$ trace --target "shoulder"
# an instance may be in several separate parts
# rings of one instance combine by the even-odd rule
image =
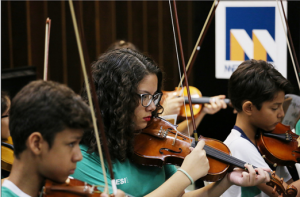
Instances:
[[[224,142],[230,149],[230,150],[236,148],[240,147],[242,145],[247,145],[251,144],[250,145],[252,144],[247,140],[241,137],[241,133],[234,129],[232,129],[230,134],[228,136]]]

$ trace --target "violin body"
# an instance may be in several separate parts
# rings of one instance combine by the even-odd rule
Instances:
[[[45,182],[45,186],[43,188],[43,197],[100,197],[100,196],[102,192],[97,189],[97,188],[77,179],[72,179],[68,178],[65,183],[57,183],[47,179]],[[112,197],[115,195],[110,195],[110,197]]]
[[[142,132],[136,135],[134,141],[135,146],[134,147],[134,161],[140,164],[150,166],[156,166],[161,167],[166,164],[172,164],[180,166],[187,155],[191,152],[189,148],[193,140],[192,138],[184,135],[178,132],[176,137],[176,126],[175,126],[161,118],[153,118],[145,129],[142,130]],[[208,157],[210,168],[207,175],[201,178],[203,180],[212,182],[217,181],[223,178],[226,174],[227,170],[231,170],[230,165],[218,160],[213,157]],[[222,152],[228,155],[231,153],[227,146],[220,141],[208,138],[200,137],[204,140],[207,147],[213,147]]]
[[[2,169],[9,172],[11,171],[12,166],[14,159],[14,153],[13,144],[11,136],[6,140],[2,140],[1,145],[1,169]]]
[[[282,166],[291,166],[295,164],[300,162],[300,137],[291,131],[289,126],[286,126],[278,122],[275,129],[271,132],[260,132],[259,136],[256,140],[257,146],[261,154],[265,159],[268,162],[276,167],[277,165]]]

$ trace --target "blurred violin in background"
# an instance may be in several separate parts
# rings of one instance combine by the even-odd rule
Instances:
[[[182,106],[180,112],[178,116],[184,118],[190,118],[191,116],[191,111],[189,107],[185,107],[186,104],[187,106],[189,102],[188,99],[188,95],[186,87],[183,88],[179,87],[181,88],[176,87],[174,91],[163,91],[163,95],[161,101],[162,104],[164,104],[164,102],[169,95],[174,95],[179,97],[183,96],[184,98],[185,105]],[[203,97],[201,91],[195,87],[191,86],[189,86],[190,93],[191,95],[191,99],[194,115],[196,116],[200,113],[203,106],[203,104],[210,103],[211,97]],[[230,104],[230,100],[228,99],[223,99],[226,104]]]

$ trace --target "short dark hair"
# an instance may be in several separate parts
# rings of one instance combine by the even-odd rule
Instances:
[[[135,108],[139,105],[140,97],[138,94],[138,86],[145,76],[152,74],[156,75],[158,79],[158,83],[157,92],[161,93],[162,79],[162,73],[161,71],[153,60],[136,51],[129,49],[119,49],[110,51],[102,55],[92,66],[93,79],[97,93],[99,105],[102,115],[109,149],[112,159],[117,159],[121,161],[131,157],[133,153],[133,148],[134,130],[135,126],[133,120]],[[94,131],[90,132],[86,132],[82,141],[85,145],[89,146],[89,152],[97,151]],[[84,88],[81,95],[83,99],[87,100],[86,90]],[[159,110],[163,108],[159,104],[153,114],[155,117]]]
[[[285,92],[285,94],[292,92],[292,86],[289,81],[285,78],[275,69],[273,65],[265,61],[261,60],[251,60],[243,61],[233,73],[230,78],[228,88],[228,94],[230,99],[233,106],[238,112],[242,111],[242,105],[245,100],[249,100],[255,105],[258,110],[260,110],[263,102],[268,101],[273,99],[276,93],[281,90]]]
[[[38,80],[30,83],[23,88],[17,94],[12,101],[10,112],[10,116],[9,127],[14,145],[14,155],[18,158],[19,154],[26,149],[26,139],[34,132],[40,132],[43,137],[51,147],[55,138],[56,134],[67,128],[87,130],[91,128],[91,114],[89,108],[79,95],[75,94],[71,89],[64,85],[55,82]]]
[[[8,106],[8,102],[10,98],[9,97],[8,93],[4,91],[1,91],[1,115],[7,110]]]

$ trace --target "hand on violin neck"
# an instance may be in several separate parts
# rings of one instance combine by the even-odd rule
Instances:
[[[268,172],[270,172],[270,169],[266,168],[253,168],[252,165],[246,164],[245,163],[245,168],[247,168],[248,172],[244,170],[239,168],[235,168],[232,172],[227,175],[228,181],[232,184],[233,184],[245,187],[254,186],[259,184],[268,182],[270,181],[270,177]]]
[[[204,176],[208,173],[209,167],[208,159],[207,159],[205,150],[203,148],[205,144],[204,140],[200,140],[196,147],[193,149],[189,155],[187,155],[182,164],[181,167],[184,170],[191,176],[194,181]]]
[[[224,102],[225,96],[226,95],[219,95],[217,96],[211,97],[210,102],[209,104],[204,104],[204,106],[201,112],[201,113],[210,114],[214,114],[222,109],[226,109],[227,108],[227,104]]]

